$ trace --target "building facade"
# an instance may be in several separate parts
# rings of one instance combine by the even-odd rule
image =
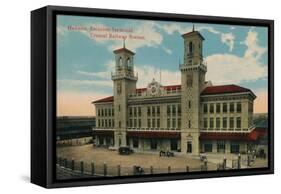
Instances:
[[[96,126],[93,130],[95,144],[101,144],[117,148],[121,146],[129,146],[138,151],[147,150],[168,150],[197,155],[201,152],[211,152],[232,153],[245,152],[253,146],[259,137],[259,136],[253,124],[253,104],[256,97],[254,93],[249,89],[235,85],[229,85],[213,86],[211,82],[204,79],[207,72],[207,66],[203,59],[203,55],[202,51],[204,38],[198,31],[192,31],[182,35],[184,46],[184,62],[178,66],[181,73],[181,84],[165,86],[153,79],[145,88],[136,88],[138,78],[134,71],[134,57],[135,53],[126,48],[125,45],[121,48],[114,51],[116,65],[115,71],[111,76],[113,83],[113,96],[106,97],[93,102],[96,112]]]

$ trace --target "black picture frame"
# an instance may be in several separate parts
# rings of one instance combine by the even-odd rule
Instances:
[[[31,12],[31,182],[38,185],[48,188],[66,187],[96,185],[114,184],[144,182],[177,180],[203,178],[223,177],[249,175],[270,174],[274,173],[274,72],[274,20],[269,20],[208,16],[177,14],[116,10],[71,7],[51,6],[47,6]],[[269,156],[267,168],[233,170],[223,171],[200,172],[167,174],[154,174],[154,175],[114,177],[74,179],[68,180],[56,180],[55,175],[56,155],[55,142],[56,138],[55,134],[56,122],[56,14],[70,15],[93,16],[98,16],[118,18],[143,19],[171,21],[183,21],[190,22],[224,24],[261,26],[268,27],[268,65],[268,94],[269,124],[268,128],[269,146],[268,154]]]

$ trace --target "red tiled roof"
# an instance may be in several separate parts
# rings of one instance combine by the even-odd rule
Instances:
[[[220,86],[210,86],[205,88],[201,94],[202,95],[207,95],[222,94],[233,93],[250,92],[255,96],[251,90],[246,88],[235,85],[222,85]],[[109,96],[109,97],[104,98],[94,101],[93,103],[109,102],[113,102],[114,99],[113,96]],[[170,85],[166,86],[163,86],[165,90],[174,90],[178,89],[179,90],[181,89],[181,85]],[[135,92],[139,93],[143,92],[147,90],[146,88],[139,88],[135,90],[137,91]]]
[[[146,88],[137,88],[136,91],[138,93],[142,93],[140,92],[146,91]]]
[[[124,47],[123,48],[117,49],[113,51],[116,55],[117,54],[121,52],[127,52],[133,55],[135,54],[135,53],[128,49]]]
[[[202,95],[209,95],[220,94],[233,93],[250,92],[252,93],[252,91],[246,88],[235,85],[222,85],[220,86],[210,86],[205,88],[201,94]]]
[[[113,102],[114,98],[113,96],[108,96],[110,97],[103,98],[92,102],[92,103],[96,103],[109,102]]]
[[[181,89],[181,85],[171,85],[167,86],[163,86],[165,90],[172,90]]]
[[[193,31],[183,34],[182,35],[183,38],[187,37],[185,36],[194,35],[192,34],[196,35],[195,34],[200,36],[202,39],[203,40],[205,40],[203,36],[197,31]]]
[[[202,132],[200,135],[200,139],[203,140],[233,140],[250,141],[256,141],[259,137],[263,137],[264,135],[264,133],[259,131],[255,129],[249,133],[242,133],[244,132],[239,133],[223,132]]]

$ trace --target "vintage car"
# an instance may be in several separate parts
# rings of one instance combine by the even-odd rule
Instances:
[[[119,147],[118,151],[120,155],[128,155],[132,153],[133,153],[133,149],[129,148],[131,147],[125,146],[123,147]]]

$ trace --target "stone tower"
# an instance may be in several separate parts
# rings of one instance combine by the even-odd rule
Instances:
[[[116,129],[114,133],[114,147],[126,146],[127,142],[126,137],[126,130],[128,121],[127,120],[127,99],[129,94],[135,92],[136,88],[136,83],[138,78],[134,74],[134,53],[126,48],[124,42],[123,48],[118,49],[114,50],[115,58],[115,71],[111,77],[113,82],[114,96],[114,121]]]
[[[202,45],[204,38],[198,31],[195,31],[193,26],[193,30],[190,32],[182,35],[184,42],[184,63],[180,65],[181,77],[181,96],[182,122],[181,145],[182,153],[188,153],[194,155],[198,155],[200,151],[199,141],[200,131],[200,94],[204,86],[205,80],[205,74],[208,68],[203,64]]]

